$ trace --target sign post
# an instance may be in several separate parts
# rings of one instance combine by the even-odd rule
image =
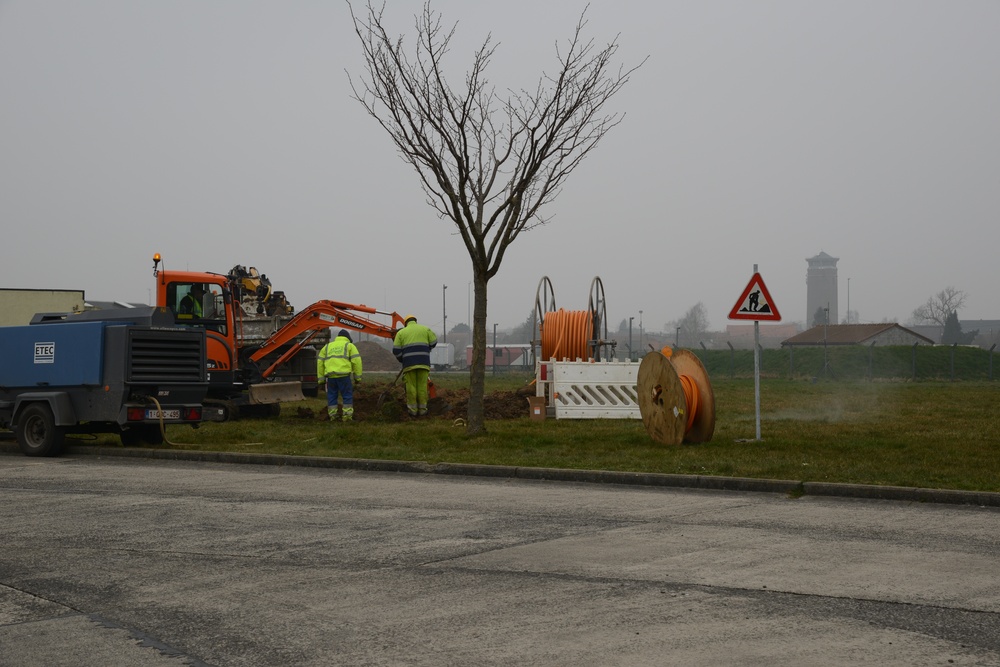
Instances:
[[[758,271],[758,266],[754,264],[752,277],[729,314],[729,319],[738,320],[754,320],[754,369],[756,441],[761,441],[760,392],[760,359],[759,324],[760,320],[771,321],[780,321],[781,316],[769,293]]]

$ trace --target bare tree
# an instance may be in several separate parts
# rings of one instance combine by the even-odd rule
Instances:
[[[943,327],[951,313],[957,313],[958,309],[963,305],[967,296],[965,292],[950,286],[935,295],[928,298],[927,302],[914,310],[912,314],[912,319],[915,324],[926,324],[933,323]]]
[[[415,44],[412,53],[407,53],[404,36],[391,37],[384,22],[385,5],[376,8],[369,2],[362,15],[350,13],[365,56],[365,77],[350,81],[354,96],[389,135],[403,159],[415,168],[430,206],[456,226],[472,262],[474,291],[473,349],[467,422],[468,434],[485,433],[484,398],[488,282],[498,272],[506,249],[522,233],[547,222],[541,210],[557,196],[565,179],[624,116],[602,112],[607,102],[625,85],[638,66],[628,69],[611,63],[618,50],[617,38],[601,49],[583,37],[585,11],[567,43],[556,49],[558,71],[551,75],[543,73],[534,89],[510,90],[501,98],[484,75],[497,48],[489,35],[474,54],[462,86],[456,90],[445,78],[443,63],[456,30],[442,28],[441,17],[427,2],[415,19]]]
[[[701,339],[708,330],[709,324],[707,309],[703,302],[699,302],[690,308],[682,318],[671,323],[669,328],[675,331],[677,339],[683,338],[689,345]]]

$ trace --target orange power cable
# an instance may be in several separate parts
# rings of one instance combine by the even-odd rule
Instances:
[[[542,360],[559,359],[586,359],[590,357],[587,347],[587,343],[593,327],[593,314],[589,311],[568,311],[560,310],[547,313],[541,327],[542,355]]]
[[[687,409],[687,417],[686,430],[689,430],[693,424],[698,407],[699,399],[699,395],[698,388],[694,380],[689,375],[678,375],[685,396]]]
[[[699,397],[698,387],[693,378],[687,375],[680,374],[678,375],[686,401],[687,417],[686,430],[690,429],[693,424],[698,409]],[[670,359],[674,353],[670,346],[664,346],[661,350],[661,354]]]

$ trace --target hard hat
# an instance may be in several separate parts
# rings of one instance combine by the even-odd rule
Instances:
[[[415,321],[417,320],[416,316],[412,315],[407,315],[404,319],[404,324],[405,324],[412,320]]]
[[[351,337],[349,333],[346,329],[341,329],[338,334],[338,336],[345,337],[350,341],[353,342]]]

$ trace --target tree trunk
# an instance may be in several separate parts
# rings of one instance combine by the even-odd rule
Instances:
[[[484,400],[485,394],[485,380],[487,325],[487,291],[488,279],[483,271],[475,270],[474,275],[474,307],[472,329],[473,356],[470,371],[470,396],[467,415],[467,435],[478,435],[486,433]]]

